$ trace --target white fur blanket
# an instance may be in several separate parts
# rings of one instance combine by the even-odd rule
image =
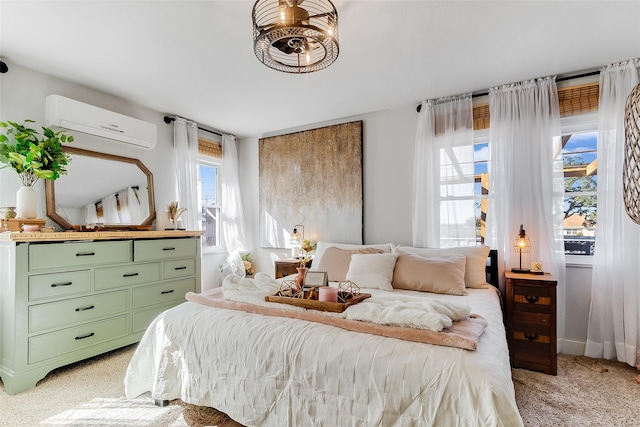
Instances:
[[[406,296],[389,294],[384,296],[374,296],[349,307],[342,313],[321,312],[325,315],[346,319],[366,322],[383,325],[421,329],[439,332],[452,326],[453,321],[460,321],[468,318],[471,310],[468,306],[447,301],[430,299],[420,300]],[[306,311],[306,308],[264,301],[264,296],[276,294],[280,287],[280,283],[264,273],[257,273],[254,279],[242,278],[232,275],[226,276],[222,285],[224,296],[226,300],[253,304],[268,307],[278,304],[278,308],[297,311]]]

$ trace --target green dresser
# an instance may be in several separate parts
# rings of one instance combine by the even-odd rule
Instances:
[[[184,301],[186,292],[200,292],[200,236],[191,237],[73,241],[26,241],[0,240],[0,376],[7,394],[15,394],[31,388],[52,369],[134,343],[138,342],[151,321],[160,313]]]

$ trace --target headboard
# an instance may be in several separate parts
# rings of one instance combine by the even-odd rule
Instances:
[[[498,261],[498,254],[497,250],[493,249],[489,252],[487,260],[486,268],[486,272],[487,282],[499,289],[499,284]]]

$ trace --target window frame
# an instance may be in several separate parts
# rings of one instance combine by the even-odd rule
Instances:
[[[221,205],[222,183],[223,163],[221,158],[218,158],[200,154],[198,160],[199,163],[198,168],[203,165],[217,168],[216,191],[216,204],[211,207],[217,208],[221,217],[222,203]],[[221,220],[219,220],[217,224],[217,228],[218,245],[204,245],[204,239],[201,246],[203,254],[208,253],[216,253],[225,251],[224,245],[222,243],[222,233]],[[202,181],[201,177],[198,186],[198,192],[200,211],[204,210],[205,206],[202,202]]]
[[[598,115],[597,110],[593,112],[585,113],[561,117],[560,122],[560,129],[561,137],[570,134],[589,132],[598,132]],[[593,256],[587,255],[577,255],[565,254],[565,264],[570,267],[592,267],[593,263]],[[566,197],[566,193],[564,193],[563,198]]]

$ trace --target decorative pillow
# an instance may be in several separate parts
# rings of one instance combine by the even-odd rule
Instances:
[[[370,248],[350,249],[352,250],[329,247],[324,252],[315,269],[319,271],[327,271],[328,281],[344,281],[350,264],[352,255],[355,254],[369,254],[382,253],[381,249]]]
[[[321,270],[317,266],[322,258],[325,250],[330,247],[335,247],[340,249],[344,249],[351,250],[356,249],[371,248],[378,249],[385,253],[389,253],[392,251],[391,244],[392,243],[367,245],[357,244],[335,243],[320,241],[317,244],[314,257],[312,263],[312,268],[316,270]]]
[[[397,259],[392,282],[393,288],[430,292],[439,294],[462,295],[467,295],[464,278],[465,272],[466,257],[462,254],[443,257],[431,258],[426,258],[416,254],[400,254]]]
[[[465,277],[465,285],[469,288],[483,288],[487,286],[486,277],[486,265],[490,247],[486,246],[476,246],[449,248],[442,248],[438,249],[432,248],[421,248],[401,246],[396,249],[397,254],[412,253],[428,258],[447,256],[461,254],[466,256]]]
[[[346,279],[355,283],[361,288],[369,288],[393,291],[393,288],[391,284],[396,263],[397,254],[389,253],[381,253],[379,254],[352,254],[351,261],[347,274]]]

